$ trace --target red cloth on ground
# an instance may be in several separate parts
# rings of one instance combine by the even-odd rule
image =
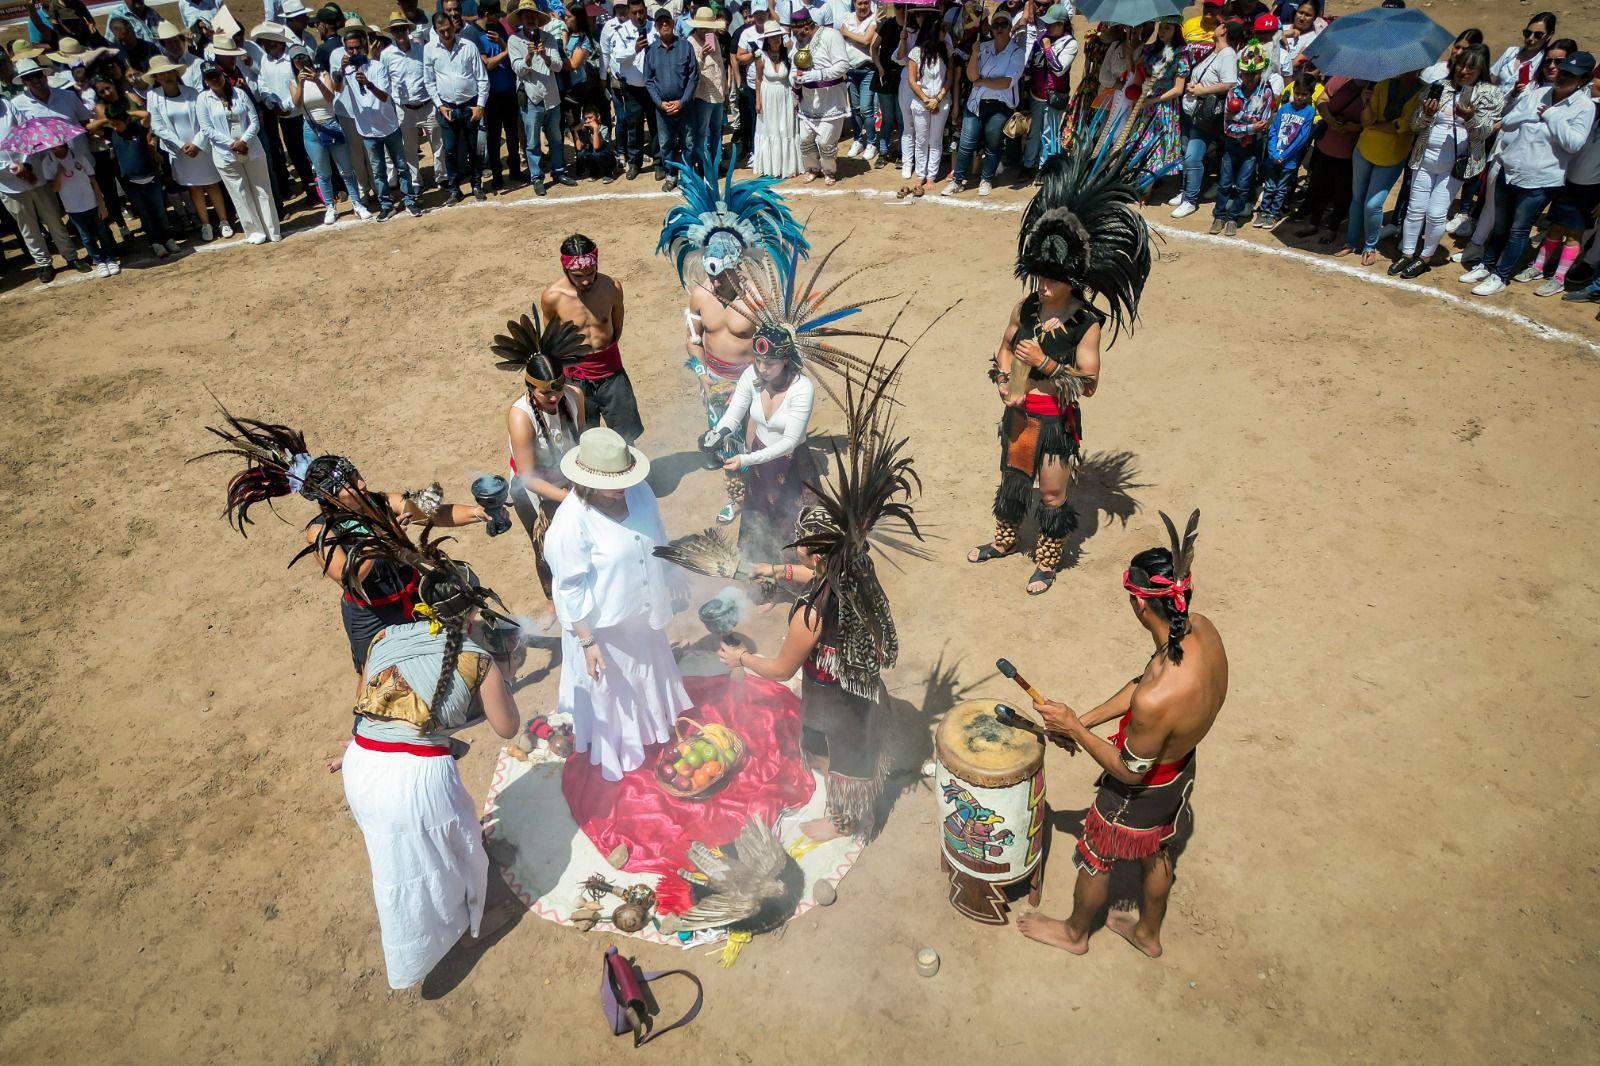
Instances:
[[[782,685],[749,675],[736,684],[725,677],[686,677],[683,681],[694,706],[684,717],[708,723],[721,723],[736,731],[746,744],[746,756],[733,778],[706,801],[680,800],[660,790],[654,779],[656,748],[647,756],[646,763],[617,782],[606,781],[585,753],[575,754],[564,766],[562,788],[574,819],[602,855],[608,855],[621,843],[629,848],[628,871],[671,873],[686,863],[687,848],[694,839],[715,846],[733,842],[751,813],[772,824],[782,809],[802,807],[811,797],[815,783],[800,754],[800,711],[798,698]]]

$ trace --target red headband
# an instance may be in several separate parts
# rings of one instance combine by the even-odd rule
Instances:
[[[1187,611],[1187,594],[1191,588],[1191,577],[1187,575],[1178,583],[1162,576],[1151,574],[1149,581],[1153,587],[1143,587],[1136,584],[1130,579],[1130,570],[1124,570],[1123,587],[1131,594],[1141,599],[1157,599],[1170,598],[1179,612]]]
[[[596,268],[598,264],[598,252],[596,250],[578,255],[571,255],[561,254],[560,259],[562,266],[566,272]]]

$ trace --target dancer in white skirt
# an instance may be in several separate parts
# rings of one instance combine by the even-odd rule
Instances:
[[[615,781],[643,764],[647,749],[671,739],[674,717],[691,706],[664,630],[673,614],[667,564],[653,555],[653,549],[667,542],[656,498],[645,481],[650,461],[611,429],[589,428],[562,461],[562,472],[575,489],[559,506],[544,539],[545,556],[554,576],[556,612],[563,632],[563,661],[558,708],[574,717],[575,751],[587,753],[606,779]]]
[[[151,132],[170,161],[174,180],[187,189],[197,216],[201,221],[201,239],[209,242],[215,236],[207,210],[208,196],[223,237],[232,236],[218,170],[201,138],[198,114],[199,91],[182,82],[185,68],[160,55],[150,61],[148,74],[156,83],[156,88],[148,94],[146,105],[150,115]]]
[[[785,178],[798,174],[801,168],[799,142],[800,136],[795,95],[790,83],[790,63],[784,41],[786,31],[774,21],[760,35],[761,50],[755,61],[757,85],[757,115],[752,169],[756,175]]]

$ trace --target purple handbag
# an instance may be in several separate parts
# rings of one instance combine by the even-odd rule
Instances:
[[[632,1030],[635,1048],[691,1021],[699,1014],[703,1000],[703,987],[699,979],[688,970],[678,969],[645,973],[640,970],[613,946],[607,948],[604,958],[600,997],[603,1010],[615,1035],[620,1036]],[[652,1000],[647,983],[670,975],[683,975],[696,985],[696,996],[693,1004],[680,1019],[660,1029],[653,1029],[650,1011]]]

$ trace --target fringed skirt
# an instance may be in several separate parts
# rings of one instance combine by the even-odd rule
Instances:
[[[369,750],[352,743],[345,753],[342,772],[347,803],[364,837],[369,857],[382,944],[390,988],[403,989],[420,982],[467,931],[476,935],[483,912],[489,863],[475,806],[463,786],[452,757]]]
[[[1083,832],[1074,855],[1076,866],[1091,875],[1107,872],[1119,861],[1142,859],[1157,854],[1180,830],[1182,821],[1189,816],[1188,800],[1194,784],[1196,756],[1192,752],[1175,776],[1160,784],[1126,784],[1108,774],[1101,775],[1093,804],[1086,813]]]

